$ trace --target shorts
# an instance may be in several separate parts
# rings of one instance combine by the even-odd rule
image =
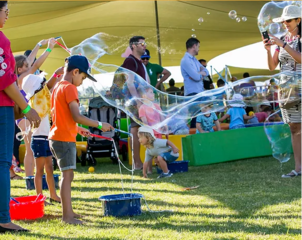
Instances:
[[[32,136],[31,144],[31,148],[33,152],[34,156],[34,158],[45,157],[53,156],[50,150],[48,138],[47,136]]]
[[[74,142],[66,142],[53,140],[49,140],[51,152],[52,152],[54,157],[56,158],[60,171],[65,171],[71,169],[76,169],[76,143]]]
[[[162,156],[163,158],[167,163],[171,163],[177,160],[179,156],[179,153],[174,153],[171,151],[172,152],[167,152],[160,154],[161,158]]]

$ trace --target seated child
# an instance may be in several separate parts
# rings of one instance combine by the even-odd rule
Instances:
[[[231,107],[224,116],[218,121],[223,122],[225,119],[230,118],[230,122],[229,129],[234,129],[245,128],[244,120],[248,120],[253,118],[255,116],[247,116],[244,107],[245,107],[245,103],[243,102],[243,98],[241,94],[234,94],[232,101],[230,104]]]
[[[123,91],[125,82],[127,81],[128,77],[126,73],[122,73],[122,72],[120,73],[115,73],[112,86],[111,85],[110,92],[112,93],[112,97],[115,99],[124,99],[125,95],[125,92]]]
[[[252,119],[248,120],[248,123],[260,123],[265,122],[265,121],[268,117],[269,116],[271,115],[272,111],[272,107],[270,106],[265,106],[262,111],[254,114]],[[248,114],[251,115],[253,114],[250,114],[251,112]]]
[[[215,113],[211,112],[213,113],[208,112],[211,110],[210,106],[206,105],[208,106],[203,106],[201,110],[201,111],[206,114],[200,115],[198,116],[196,120],[196,133],[201,133],[214,132],[213,126],[216,125],[217,129],[217,131],[220,131],[220,124],[218,119]]]
[[[150,161],[155,157],[155,162],[164,172],[157,177],[160,178],[171,177],[173,174],[169,171],[167,167],[167,163],[175,162],[179,156],[179,149],[170,141],[166,139],[158,139],[156,138],[152,129],[144,126],[139,128],[138,132],[138,136],[140,144],[141,144],[147,148],[145,154],[145,160],[143,166],[143,177],[147,178],[147,169]]]

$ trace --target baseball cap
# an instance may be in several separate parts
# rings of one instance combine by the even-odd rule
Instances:
[[[138,133],[150,133],[153,138],[155,139],[155,137],[153,129],[152,129],[149,127],[143,126],[138,129]]]
[[[150,55],[150,53],[148,49],[146,49],[145,52],[141,57],[142,58],[151,58]]]
[[[90,68],[88,60],[85,56],[77,55],[73,55],[69,57],[64,60],[67,61],[67,65],[70,66],[75,67],[73,68],[78,68],[80,71],[85,73],[89,79],[95,82],[97,82],[97,80],[93,77],[90,74]]]

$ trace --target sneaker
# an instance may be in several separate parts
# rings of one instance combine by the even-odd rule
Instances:
[[[171,177],[173,175],[170,171],[167,173],[162,173],[157,177],[158,179],[161,178]]]

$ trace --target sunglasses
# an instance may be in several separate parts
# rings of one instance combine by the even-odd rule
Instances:
[[[149,60],[149,58],[141,58],[141,60]]]
[[[8,17],[9,13],[9,9],[7,9],[2,12],[6,12],[5,13]]]
[[[135,43],[136,45],[147,46],[147,43],[145,42],[137,42]]]
[[[286,22],[287,23],[293,22],[291,21],[294,19],[289,19],[282,22],[282,23]],[[296,19],[297,21],[297,18]]]

